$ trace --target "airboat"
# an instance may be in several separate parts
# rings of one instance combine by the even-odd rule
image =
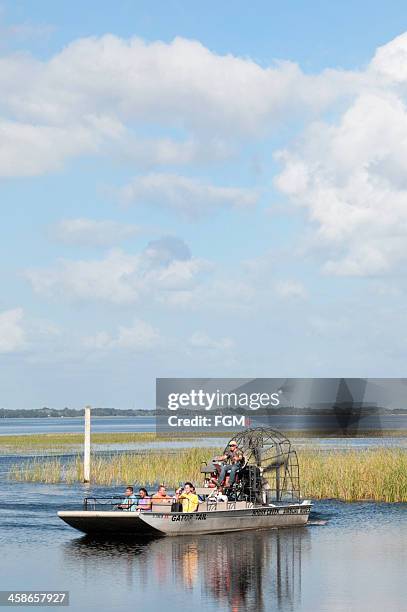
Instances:
[[[88,497],[84,499],[82,510],[59,511],[58,516],[69,525],[89,535],[140,537],[146,536],[204,534],[302,526],[307,523],[312,504],[310,500],[301,500],[298,457],[290,442],[283,434],[268,428],[253,428],[237,433],[233,438],[243,452],[244,461],[237,475],[236,481],[231,487],[225,486],[224,495],[216,495],[213,482],[219,471],[219,465],[213,460],[203,463],[201,470],[203,486],[195,488],[201,502],[195,512],[175,511],[171,500],[152,500],[151,510],[147,511],[137,508],[137,500],[132,511],[117,511],[117,498],[104,498]]]

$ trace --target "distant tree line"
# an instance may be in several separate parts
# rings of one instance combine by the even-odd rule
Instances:
[[[65,417],[79,417],[84,415],[84,409],[75,409],[66,407],[62,409],[57,409],[44,407],[37,409],[18,409],[14,410],[10,409],[0,409],[0,418],[24,418]],[[151,415],[155,414],[155,411],[129,409],[125,410],[113,408],[92,408],[92,415],[97,416],[130,416]]]

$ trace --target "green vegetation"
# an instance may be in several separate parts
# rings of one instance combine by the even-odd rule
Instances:
[[[295,443],[295,438],[312,438],[316,437],[325,439],[334,438],[340,438],[344,439],[351,438],[360,438],[405,437],[407,436],[407,429],[398,429],[390,430],[392,429],[380,430],[364,430],[360,429],[355,431],[349,430],[342,432],[339,430],[334,431],[322,430],[290,430],[284,432],[291,441]]]
[[[377,449],[366,451],[347,451],[330,453],[305,451],[299,452],[302,496],[314,499],[335,498],[347,501],[366,500],[393,502],[407,502],[407,451],[396,449]],[[198,484],[201,480],[200,468],[202,460],[219,452],[219,449],[212,448],[198,449],[181,449],[175,452],[164,452],[150,451],[139,455],[121,454],[111,458],[101,457],[92,458],[92,483],[103,485],[114,485],[130,483],[148,483],[152,484],[163,481],[169,487],[175,487],[182,481],[191,480]],[[58,458],[45,461],[37,459],[22,468],[16,465],[10,472],[10,478],[22,481],[55,483],[64,481],[70,483],[83,481],[82,460],[79,456],[75,461],[63,464]]]
[[[38,409],[19,409],[13,410],[0,408],[0,418],[46,418],[50,417],[54,418],[69,417],[83,417],[84,413],[84,409],[74,409],[66,407],[62,409],[57,409],[46,407]],[[99,408],[92,408],[92,415],[97,417],[110,416],[126,417],[129,416],[154,416],[155,412],[138,409],[131,409]]]
[[[187,480],[200,481],[202,476],[200,472],[201,463],[209,456],[218,453],[219,449],[211,448],[182,449],[176,452],[157,452],[150,451],[139,455],[129,454],[122,454],[111,457],[95,457],[92,461],[91,473],[93,484],[108,485],[135,483],[151,483],[163,482],[169,487],[176,487],[181,482]],[[10,472],[10,478],[21,481],[55,483],[64,481],[70,483],[83,481],[83,461],[81,457],[77,457],[74,461],[66,463],[57,458],[44,461],[37,459],[24,466],[14,466]]]
[[[37,451],[56,452],[81,449],[83,444],[83,433],[50,433],[44,434],[10,435],[0,436],[0,453],[15,453],[22,454]],[[176,436],[172,434],[156,436],[155,432],[131,433],[92,433],[92,445],[139,444],[146,444],[163,441],[195,440],[200,438],[221,437],[227,439],[231,436],[230,432],[212,430],[208,432],[190,433],[178,432]],[[296,438],[306,438],[315,437],[328,438],[334,435],[321,432],[301,431],[291,431],[287,433],[295,445]],[[370,437],[397,437],[407,434],[405,430],[370,432],[366,435]],[[365,436],[359,433],[360,438]]]
[[[48,434],[37,434],[0,436],[0,452],[14,452],[22,454],[29,451],[57,451],[74,449],[83,445],[84,435],[79,433],[67,433],[59,434],[52,433]],[[179,436],[179,438],[172,435],[165,436],[161,434],[158,438],[154,432],[144,432],[142,433],[96,433],[92,434],[92,445],[101,445],[149,443],[159,441],[165,441],[188,440],[195,438],[192,436]]]
[[[335,498],[347,501],[366,500],[392,502],[407,502],[407,451],[402,449],[375,449],[366,451],[347,451],[330,453],[305,451],[299,453],[301,473],[301,480],[302,496],[316,499],[329,498]]]

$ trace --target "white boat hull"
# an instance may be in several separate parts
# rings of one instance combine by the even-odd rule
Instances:
[[[304,502],[297,504],[256,507],[240,509],[210,510],[191,513],[173,512],[122,512],[100,511],[58,511],[58,516],[71,526],[87,534],[93,534],[136,536],[204,534],[260,529],[279,528],[301,526],[307,523],[311,506],[311,502]]]

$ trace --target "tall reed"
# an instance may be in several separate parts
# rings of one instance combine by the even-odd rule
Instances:
[[[321,498],[335,498],[347,501],[362,500],[368,500],[392,502],[407,502],[407,451],[402,449],[375,449],[364,451],[337,451],[332,453],[305,451],[299,453],[300,462],[301,488],[304,497]]]
[[[299,454],[302,497],[315,499],[335,498],[347,501],[366,500],[393,502],[407,502],[407,451],[400,449],[375,449],[366,451],[338,451],[330,453],[322,451],[301,451]],[[202,483],[201,462],[209,457],[220,452],[218,448],[195,449],[181,449],[175,452],[163,452],[151,451],[137,455],[125,453],[110,457],[93,457],[91,472],[92,483],[103,485],[113,485],[134,483],[143,484],[152,484],[163,482],[169,487],[174,487],[188,479],[197,484]],[[66,482],[70,483],[83,481],[83,466],[81,456],[72,461],[64,464],[59,458],[43,461],[36,459],[23,467],[15,466],[11,469],[10,477],[15,480],[35,482]]]
[[[148,452],[136,455],[127,453],[119,454],[108,457],[93,456],[91,466],[91,477],[93,483],[101,485],[110,485],[131,483],[148,484],[163,482],[169,487],[174,487],[188,479],[198,483],[203,479],[200,470],[201,464],[207,457],[216,453],[218,449],[208,448],[202,449],[194,448],[192,449],[182,449],[176,452]],[[32,462],[27,462],[23,467],[14,465],[10,471],[10,479],[33,482],[66,482],[70,483],[83,481],[83,459],[79,456],[73,461],[63,463],[60,459],[47,460],[42,463],[37,459]]]

